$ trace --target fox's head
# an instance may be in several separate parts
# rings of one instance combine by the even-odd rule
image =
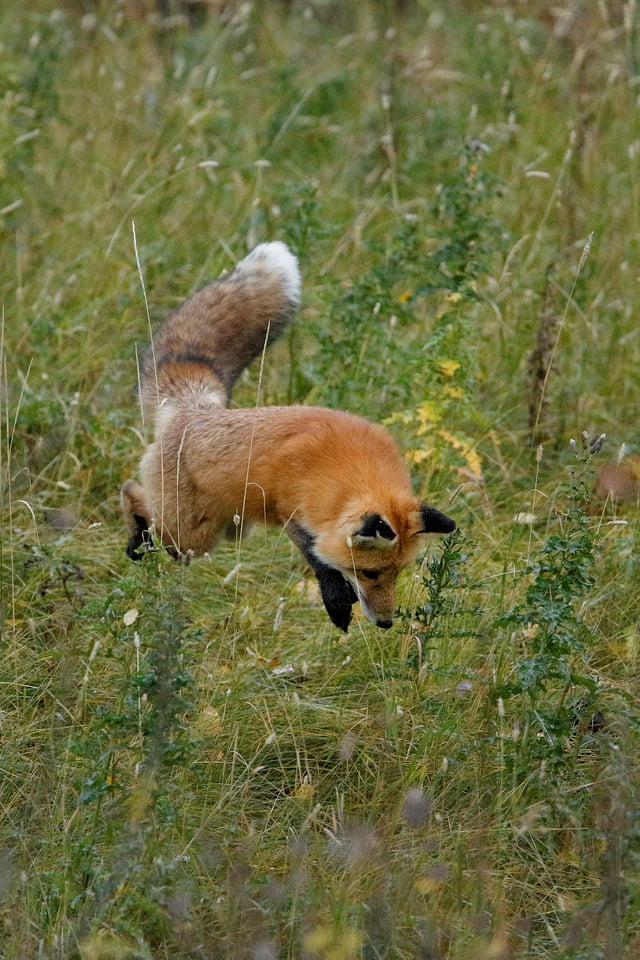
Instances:
[[[373,510],[350,512],[341,519],[337,529],[326,531],[314,539],[312,551],[319,562],[315,567],[327,612],[336,625],[346,631],[351,619],[351,605],[358,600],[367,618],[381,628],[390,628],[396,604],[396,584],[399,573],[413,562],[423,534],[450,533],[456,529],[456,522],[436,509],[418,502],[402,509],[391,509],[384,515]]]

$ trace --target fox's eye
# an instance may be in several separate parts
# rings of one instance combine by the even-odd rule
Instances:
[[[378,578],[380,574],[378,570],[365,569],[361,569],[361,573],[363,577],[370,580],[374,580]]]

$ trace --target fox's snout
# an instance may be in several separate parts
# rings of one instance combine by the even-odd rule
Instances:
[[[393,622],[393,615],[395,608],[395,589],[394,592],[394,598],[392,603],[377,604],[369,602],[365,594],[359,588],[358,595],[362,611],[370,622],[383,629],[387,629],[391,627]]]
[[[391,627],[393,623],[392,619],[382,620],[378,619],[374,621],[377,627],[384,629],[387,629]]]
[[[396,587],[397,573],[395,574],[387,574],[385,578],[386,582],[379,582],[366,586],[359,577],[354,584],[356,593],[362,610],[369,621],[378,627],[384,629],[390,628],[393,623],[393,616],[396,606]]]

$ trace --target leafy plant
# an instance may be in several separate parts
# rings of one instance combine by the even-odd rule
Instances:
[[[323,394],[331,404],[351,406],[349,391],[364,380],[368,387],[365,395],[382,403],[382,413],[395,411],[404,396],[423,396],[426,383],[431,404],[441,404],[442,419],[456,409],[460,418],[470,413],[472,403],[470,389],[475,380],[474,349],[469,305],[478,299],[478,282],[490,267],[500,227],[484,209],[498,191],[493,179],[479,168],[486,145],[470,141],[462,151],[459,166],[450,183],[442,187],[428,209],[430,217],[409,213],[394,227],[386,252],[373,240],[368,246],[375,259],[374,265],[350,283],[331,309],[332,324],[319,335],[321,351],[316,363],[317,377],[333,386]],[[435,308],[436,315],[430,326],[429,314]],[[427,410],[427,400],[418,408]],[[409,413],[404,422],[413,423]]]
[[[435,207],[438,244],[420,262],[422,276],[413,294],[414,301],[426,296],[428,306],[436,310],[430,329],[420,345],[421,384],[428,384],[428,396],[424,398],[424,389],[414,389],[411,394],[418,398],[412,410],[391,415],[389,422],[402,422],[414,439],[408,456],[417,465],[428,463],[432,472],[444,468],[455,471],[460,480],[481,486],[483,481],[481,459],[476,446],[465,431],[466,424],[474,420],[479,423],[476,401],[478,390],[477,344],[474,319],[481,284],[504,240],[499,225],[484,208],[499,191],[493,177],[483,172],[481,164],[488,147],[476,140],[465,144],[456,175],[450,183],[440,189]]]
[[[113,592],[102,606],[102,618],[111,640],[103,655],[100,642],[95,644],[85,678],[86,683],[98,657],[106,656],[119,666],[120,686],[92,704],[87,695],[83,709],[86,716],[82,736],[70,741],[68,750],[82,776],[77,783],[77,817],[85,826],[84,835],[67,867],[78,905],[82,904],[83,923],[95,933],[85,933],[86,951],[99,942],[104,925],[127,942],[143,939],[143,928],[152,923],[160,936],[171,928],[171,910],[166,907],[176,899],[188,901],[192,888],[174,848],[173,829],[183,818],[183,787],[176,780],[179,771],[188,769],[195,744],[189,724],[193,678],[185,662],[189,645],[199,638],[185,622],[181,584],[168,573],[166,559],[152,550],[141,565],[140,578],[132,577],[123,588]],[[98,604],[94,602],[82,614],[91,623],[98,613]],[[98,854],[106,835],[109,839],[110,856]],[[78,886],[78,877],[91,877],[90,890]],[[136,607],[128,606],[135,597]]]
[[[403,617],[410,623],[415,646],[410,652],[407,665],[416,670],[432,670],[433,666],[429,660],[429,654],[438,649],[443,642],[447,644],[466,635],[468,630],[463,623],[468,614],[477,614],[478,610],[471,610],[457,600],[467,585],[468,575],[466,571],[473,545],[469,537],[457,530],[444,538],[441,550],[435,553],[426,562],[420,575],[425,596],[415,608],[403,611]]]
[[[515,698],[523,700],[523,711],[519,722],[526,733],[516,746],[524,769],[534,756],[549,767],[558,768],[564,763],[566,739],[572,735],[586,710],[596,711],[598,684],[590,664],[596,638],[584,612],[584,606],[595,583],[595,571],[599,542],[598,526],[586,511],[594,478],[590,463],[602,446],[604,435],[592,438],[585,432],[582,436],[582,448],[571,441],[579,466],[569,471],[569,481],[564,492],[564,504],[557,512],[558,532],[551,533],[541,547],[526,561],[523,579],[528,581],[524,600],[502,614],[496,621],[496,627],[512,630],[511,637],[525,652],[510,669],[509,676],[497,684],[495,694],[503,704]],[[575,689],[583,691],[577,698]]]

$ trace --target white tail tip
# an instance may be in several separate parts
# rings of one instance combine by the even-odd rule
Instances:
[[[236,270],[240,271],[254,269],[258,267],[281,277],[283,283],[285,295],[289,301],[297,303],[300,299],[301,291],[301,278],[298,266],[298,260],[285,243],[280,240],[261,244],[256,247],[237,265]]]

